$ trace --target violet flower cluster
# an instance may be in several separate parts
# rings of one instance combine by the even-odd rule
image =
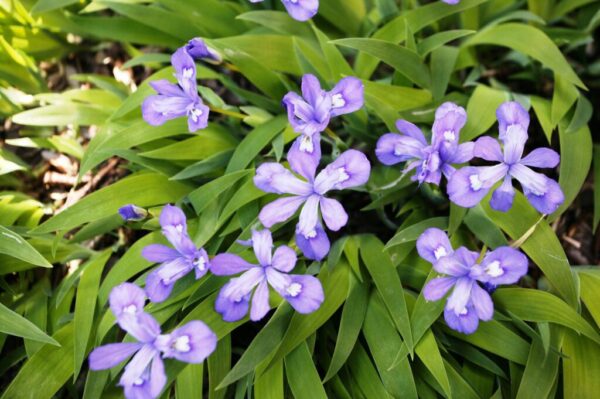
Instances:
[[[432,264],[435,271],[443,275],[430,280],[423,289],[423,297],[429,301],[436,301],[441,299],[450,291],[444,311],[444,318],[449,327],[465,334],[470,334],[476,331],[480,320],[487,321],[493,319],[494,307],[491,296],[481,285],[494,288],[499,285],[514,284],[527,273],[528,263],[526,256],[516,249],[504,246],[487,253],[480,259],[480,254],[462,247],[454,251],[445,232],[436,228],[429,228],[417,239],[417,250],[420,256]]]
[[[306,21],[310,19],[317,14],[319,6],[319,0],[281,0],[287,11],[291,17],[299,21]],[[257,3],[262,2],[265,0],[250,0],[251,3]]]
[[[192,321],[178,328],[167,334],[162,334],[159,324],[152,316],[144,312],[145,295],[142,289],[131,283],[124,283],[112,289],[109,298],[110,309],[115,316],[119,326],[135,339],[135,342],[128,342],[108,344],[94,349],[89,356],[89,362],[91,370],[105,370],[116,366],[128,358],[132,357],[126,366],[118,384],[124,388],[125,398],[158,398],[167,381],[163,362],[163,358],[171,358],[188,363],[201,363],[216,349],[217,337],[212,330],[201,321]]]
[[[142,111],[143,119],[151,125],[157,126],[176,118],[187,116],[189,132],[193,132],[207,127],[208,123],[209,109],[203,102],[197,91],[195,59],[211,59],[219,62],[220,56],[213,50],[208,48],[202,39],[196,38],[191,40],[184,46],[178,49],[171,57],[171,63],[175,71],[175,76],[177,80],[177,84],[172,83],[166,79],[155,81],[149,83],[158,94],[147,97],[142,104]]]
[[[376,155],[383,164],[389,165],[406,162],[405,173],[415,170],[412,180],[440,185],[442,175],[448,179],[447,192],[450,200],[460,206],[469,208],[477,205],[489,192],[494,191],[489,204],[493,209],[504,212],[508,211],[512,206],[515,194],[512,180],[516,179],[521,185],[524,194],[534,208],[543,214],[551,214],[564,202],[564,195],[557,182],[540,173],[533,171],[530,167],[551,168],[558,166],[561,157],[553,150],[548,148],[537,148],[527,156],[523,156],[524,147],[528,138],[529,114],[518,102],[507,102],[498,107],[497,114],[499,125],[499,141],[487,136],[479,138],[475,143],[470,142],[459,144],[459,132],[466,122],[466,113],[464,109],[452,103],[444,103],[437,109],[433,126],[431,144],[428,144],[419,128],[406,120],[397,121],[397,128],[402,134],[389,133],[382,136],[377,143]],[[469,162],[474,157],[497,163],[492,166],[464,167],[457,171],[453,165]],[[501,181],[500,187],[493,188]]]

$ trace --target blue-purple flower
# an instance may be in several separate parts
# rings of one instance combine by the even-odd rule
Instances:
[[[290,92],[285,95],[282,101],[287,110],[289,121],[295,132],[301,134],[294,144],[298,151],[298,156],[320,159],[320,133],[326,129],[331,117],[337,116],[354,112],[361,108],[364,103],[364,88],[362,83],[358,78],[348,77],[341,79],[332,90],[328,92],[322,89],[318,80],[314,75],[307,74],[302,77],[302,97],[294,92]]]
[[[451,200],[462,207],[472,207],[479,203],[494,186],[498,182],[502,180],[502,184],[494,190],[490,203],[493,209],[504,212],[512,207],[515,191],[512,182],[513,178],[519,181],[527,198],[534,208],[543,214],[551,214],[564,202],[564,196],[560,187],[557,182],[540,173],[535,172],[529,167],[552,168],[557,166],[561,158],[554,150],[547,148],[538,148],[523,158],[524,147],[528,137],[527,130],[529,122],[528,114],[518,102],[508,102],[501,105],[497,112],[499,123],[502,147],[498,141],[490,137],[481,137],[476,142],[474,150],[474,156],[490,161],[499,162],[495,165],[482,167],[466,167],[455,173],[450,180],[448,186],[448,194]]]
[[[137,206],[133,204],[129,204],[119,208],[118,212],[124,221],[139,221],[145,219],[149,213],[145,209]]]
[[[158,94],[147,97],[142,104],[142,112],[144,120],[151,125],[163,125],[166,121],[187,115],[189,132],[194,132],[207,126],[208,122],[209,108],[202,101],[198,93],[196,78],[196,66],[193,59],[184,46],[178,49],[171,57],[171,62],[175,70],[175,74],[178,84],[174,84],[165,79],[151,82],[150,84]]]
[[[493,302],[487,290],[481,287],[479,282],[486,287],[494,287],[501,284],[512,284],[517,282],[521,277],[527,273],[528,263],[526,256],[516,249],[509,247],[500,247],[486,254],[481,262],[478,262],[479,254],[462,246],[454,252],[447,236],[442,230],[435,228],[429,228],[417,239],[417,251],[422,258],[433,264],[433,269],[444,276],[431,279],[423,289],[423,297],[429,301],[436,301],[442,299],[448,292],[452,291],[447,300],[444,312],[444,317],[448,326],[457,331],[467,334],[475,332],[478,327],[479,320],[487,321],[492,319],[494,310]]]
[[[376,154],[381,163],[388,165],[392,165],[403,162],[407,162],[404,173],[415,170],[415,175],[411,178],[421,183],[425,182],[439,185],[442,174],[448,178],[456,171],[452,165],[467,162],[472,159],[474,143],[470,142],[459,144],[459,134],[466,121],[467,116],[464,109],[451,102],[446,102],[436,110],[435,119],[432,129],[432,135],[431,144],[428,143],[421,130],[415,125],[405,120],[397,120],[396,127],[401,134],[391,133],[385,134],[377,141]]]
[[[167,205],[162,210],[159,220],[164,235],[174,248],[171,248],[161,244],[152,244],[145,247],[142,251],[142,256],[149,261],[162,264],[148,275],[146,281],[146,293],[152,302],[162,302],[169,296],[176,281],[182,278],[191,271],[195,271],[195,278],[199,279],[206,274],[210,266],[208,255],[204,249],[196,247],[187,233],[187,224],[185,215],[182,210],[175,206]]]
[[[144,290],[131,283],[123,283],[112,290],[109,299],[110,307],[115,316],[120,327],[132,336],[138,342],[117,343],[104,345],[93,350],[88,357],[91,370],[103,370],[112,368],[133,355],[133,357],[125,368],[118,384],[124,388],[125,397],[129,399],[148,398],[155,398],[159,396],[166,383],[167,379],[164,369],[163,358],[172,358],[189,363],[202,363],[216,348],[217,338],[213,331],[201,321],[192,321],[168,334],[162,334],[159,325],[153,317],[143,311],[145,300]]]
[[[288,246],[280,246],[273,252],[273,244],[271,232],[266,230],[252,232],[251,244],[259,264],[255,265],[250,263],[236,255],[226,253],[217,255],[212,261],[211,271],[216,275],[231,275],[243,273],[237,277],[231,279],[220,291],[215,304],[216,311],[220,313],[225,321],[233,322],[241,319],[247,314],[250,307],[250,320],[257,321],[262,319],[270,309],[269,300],[269,285],[299,313],[311,313],[319,308],[324,299],[324,293],[320,282],[315,276],[288,274],[296,265],[297,257],[295,252]]]
[[[321,260],[329,251],[329,240],[321,225],[321,217],[330,230],[337,231],[347,224],[348,216],[340,202],[325,195],[332,190],[341,190],[362,185],[368,181],[370,174],[370,164],[367,158],[361,151],[347,150],[314,177],[320,159],[301,157],[299,147],[295,144],[288,153],[288,161],[292,170],[304,178],[303,181],[279,163],[264,163],[257,170],[253,181],[257,187],[265,192],[290,195],[276,200],[264,206],[259,215],[259,220],[267,228],[290,219],[303,204],[297,227],[296,243],[308,259]]]
[[[200,38],[194,38],[189,41],[184,47],[185,51],[195,60],[210,60],[218,62],[222,61],[221,56],[213,49],[207,46],[204,40]]]
[[[291,17],[299,21],[304,21],[308,20],[314,16],[318,12],[319,4],[319,0],[281,0],[287,11]],[[255,3],[261,2],[265,0],[250,0],[250,2]]]

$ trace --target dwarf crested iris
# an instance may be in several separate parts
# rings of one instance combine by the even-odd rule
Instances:
[[[185,215],[182,210],[175,206],[167,205],[162,210],[159,220],[164,235],[174,248],[171,248],[161,244],[152,244],[145,247],[142,251],[142,256],[149,261],[161,264],[158,268],[149,274],[146,280],[146,293],[152,302],[162,302],[169,296],[176,281],[192,271],[196,272],[194,278],[199,279],[206,274],[210,266],[208,255],[204,249],[196,247],[187,233],[187,224]]]
[[[554,150],[547,148],[538,148],[523,158],[524,147],[528,137],[527,130],[529,123],[529,115],[518,102],[508,102],[501,105],[497,112],[502,147],[498,141],[490,137],[481,137],[475,142],[474,155],[487,161],[498,162],[495,166],[475,167],[465,167],[453,175],[448,184],[448,194],[451,200],[462,207],[473,207],[483,199],[496,183],[502,180],[502,184],[494,190],[490,203],[491,207],[496,210],[505,212],[512,207],[515,194],[515,190],[512,184],[513,178],[519,181],[526,197],[536,210],[543,214],[549,214],[555,211],[564,201],[564,195],[558,183],[542,174],[533,171],[530,167],[547,168],[557,167],[561,157]]]
[[[291,17],[299,21],[304,21],[308,20],[317,14],[319,6],[319,0],[281,0],[287,11]],[[253,3],[263,2],[265,0],[249,0]]]
[[[472,159],[474,143],[470,142],[459,144],[459,134],[466,121],[467,116],[464,109],[451,102],[446,102],[436,110],[435,119],[432,129],[432,135],[431,144],[428,144],[421,130],[415,125],[405,120],[397,120],[396,127],[401,134],[391,133],[385,134],[377,141],[376,154],[381,163],[388,165],[392,165],[403,162],[407,162],[404,173],[415,170],[415,175],[411,178],[421,183],[425,182],[439,185],[442,174],[448,178],[456,171],[452,165],[467,162]]]
[[[144,120],[151,125],[161,125],[172,119],[187,116],[189,132],[194,132],[200,129],[206,128],[208,123],[209,109],[202,101],[198,93],[196,78],[196,66],[192,57],[185,46],[178,49],[171,57],[171,63],[175,70],[175,74],[178,84],[174,84],[165,79],[151,82],[149,83],[158,94],[147,97],[142,104],[142,112]]]
[[[423,297],[429,301],[436,301],[441,299],[452,289],[444,310],[444,317],[448,326],[455,330],[466,334],[470,334],[476,331],[480,320],[487,321],[492,319],[494,310],[492,299],[486,289],[502,284],[514,284],[527,273],[528,263],[526,256],[516,249],[509,247],[499,247],[493,251],[487,253],[479,263],[479,253],[461,247],[454,251],[445,232],[436,228],[429,228],[417,239],[417,249],[420,256],[432,264],[435,271],[444,275],[430,280],[423,289]],[[483,284],[486,288],[482,288],[479,283]]]
[[[145,219],[149,213],[145,209],[137,206],[133,204],[129,204],[119,208],[118,212],[124,221],[139,221]]]
[[[203,39],[199,38],[194,38],[187,42],[184,48],[187,53],[195,60],[210,60],[218,62],[222,61],[221,57],[216,51],[209,47],[207,45]]]
[[[248,262],[236,255],[226,253],[217,255],[212,261],[211,272],[216,275],[231,275],[243,273],[239,276],[231,279],[219,292],[215,305],[216,311],[220,313],[225,321],[233,322],[241,319],[247,314],[250,307],[250,320],[257,321],[262,319],[270,309],[269,300],[269,286],[285,299],[298,313],[311,313],[319,308],[324,299],[324,293],[320,282],[315,276],[288,274],[295,266],[297,259],[296,253],[289,246],[280,246],[273,252],[273,242],[271,232],[266,230],[252,232],[251,244],[259,264],[255,265]]]
[[[303,76],[301,85],[302,97],[294,92],[290,92],[284,96],[282,101],[287,110],[289,121],[295,132],[302,134],[294,144],[303,156],[315,158],[320,158],[320,133],[326,129],[331,117],[337,116],[354,112],[361,108],[364,103],[364,88],[362,83],[359,79],[352,77],[346,77],[339,81],[331,91],[324,91],[315,75],[307,74]]]
[[[144,290],[131,283],[123,283],[112,290],[109,299],[110,308],[115,316],[120,327],[132,336],[138,342],[132,342],[108,344],[94,349],[89,356],[89,362],[91,370],[103,370],[112,368],[131,356],[134,356],[125,368],[118,384],[124,388],[125,397],[129,399],[148,398],[155,398],[159,396],[167,381],[162,358],[172,358],[189,363],[202,363],[216,348],[217,338],[213,331],[201,321],[192,321],[176,329],[169,334],[162,334],[159,324],[153,317],[143,311],[145,300]]]
[[[319,211],[326,225],[330,230],[337,231],[347,224],[348,216],[340,202],[325,195],[332,190],[342,190],[363,185],[369,180],[371,166],[367,158],[362,152],[355,150],[347,150],[315,176],[319,160],[302,156],[297,146],[293,146],[288,153],[288,161],[292,170],[306,180],[302,180],[278,163],[264,163],[257,170],[253,181],[257,187],[265,192],[290,195],[276,200],[264,207],[259,214],[259,220],[267,228],[290,219],[303,204],[297,227],[296,243],[308,259],[321,260],[329,251],[329,240],[321,225]]]

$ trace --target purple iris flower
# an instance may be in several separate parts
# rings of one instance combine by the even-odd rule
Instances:
[[[411,178],[421,183],[425,182],[439,185],[443,173],[448,179],[456,171],[452,165],[467,162],[473,157],[474,143],[470,142],[459,144],[459,134],[466,121],[467,116],[464,108],[447,101],[436,110],[435,119],[432,129],[432,143],[428,144],[421,130],[415,125],[405,120],[398,120],[395,127],[403,134],[389,133],[384,135],[377,141],[376,154],[381,163],[388,165],[392,165],[402,162],[407,162],[404,173],[415,169],[417,173]]]
[[[196,247],[187,233],[187,224],[185,214],[178,207],[167,205],[162,210],[159,220],[164,235],[174,248],[159,244],[152,244],[145,247],[142,251],[142,256],[149,261],[162,264],[148,275],[146,281],[146,293],[152,302],[162,302],[170,295],[175,282],[193,270],[195,274],[195,278],[199,279],[206,274],[210,266],[208,255],[204,249]]]
[[[144,291],[132,283],[123,283],[112,290],[109,298],[110,308],[115,315],[119,326],[135,338],[138,342],[117,343],[104,345],[93,350],[88,357],[91,370],[103,370],[112,368],[131,356],[134,356],[125,368],[119,383],[124,389],[125,397],[129,399],[148,398],[155,398],[159,396],[166,383],[167,379],[164,369],[163,358],[172,358],[189,363],[200,363],[216,349],[217,338],[213,331],[201,321],[192,321],[168,334],[162,334],[159,325],[153,317],[143,311],[145,299]]]
[[[347,150],[325,168],[315,177],[319,159],[305,157],[301,155],[298,146],[294,144],[288,153],[288,161],[292,170],[303,177],[306,181],[301,180],[279,163],[264,163],[257,170],[253,181],[257,187],[265,192],[292,195],[278,199],[263,207],[259,215],[259,220],[267,228],[290,219],[303,204],[297,227],[296,243],[308,259],[321,260],[329,252],[329,240],[321,225],[319,211],[326,225],[330,230],[337,231],[347,224],[348,216],[340,202],[325,196],[330,190],[341,190],[362,185],[368,181],[370,174],[370,164],[367,158],[361,151]]]
[[[490,203],[493,209],[504,212],[512,207],[515,192],[512,182],[513,178],[519,181],[526,197],[536,210],[543,214],[551,214],[564,202],[564,195],[558,183],[542,174],[533,171],[530,167],[547,168],[556,167],[560,160],[560,156],[553,150],[548,148],[538,148],[523,158],[524,147],[528,138],[527,129],[529,122],[529,118],[526,111],[517,102],[508,102],[500,106],[497,112],[500,128],[500,135],[503,145],[503,151],[498,141],[490,137],[482,137],[477,140],[474,151],[474,156],[490,161],[499,162],[495,165],[483,167],[465,167],[453,175],[448,184],[448,194],[451,200],[462,207],[473,207],[482,200],[498,181],[503,180],[502,184],[494,190]]]
[[[138,221],[142,220],[146,218],[148,214],[145,209],[132,204],[129,204],[122,207],[118,210],[119,215],[123,218],[124,221]]]
[[[328,92],[322,89],[318,80],[314,75],[307,74],[303,76],[301,85],[302,97],[294,92],[290,92],[284,96],[282,102],[288,113],[288,119],[295,132],[302,134],[296,141],[295,145],[299,151],[298,156],[304,156],[308,158],[320,158],[320,133],[326,129],[331,117],[337,116],[354,112],[361,108],[364,103],[364,87],[361,81],[354,77],[347,77],[340,80],[332,90]]]
[[[433,269],[446,276],[433,278],[426,285],[423,290],[423,297],[429,301],[436,301],[442,298],[452,289],[452,293],[448,297],[444,312],[444,317],[448,326],[455,330],[466,334],[470,334],[476,331],[480,320],[487,321],[492,319],[494,310],[493,302],[487,290],[481,287],[479,282],[485,287],[516,283],[521,277],[527,273],[528,263],[526,256],[519,251],[509,247],[500,247],[486,254],[481,262],[478,262],[479,254],[462,247],[454,251],[445,232],[436,228],[429,228],[417,239],[417,251],[422,258],[433,264]]]
[[[297,257],[294,251],[288,246],[279,246],[273,254],[273,244],[271,232],[267,230],[261,231],[253,231],[251,243],[259,265],[254,265],[235,255],[226,253],[217,255],[212,261],[211,271],[216,275],[232,275],[242,272],[240,276],[233,278],[222,287],[215,304],[216,311],[220,313],[225,321],[231,322],[240,320],[247,314],[250,306],[250,320],[257,321],[262,319],[270,309],[269,302],[269,285],[297,311],[304,314],[313,312],[319,308],[324,299],[324,293],[320,281],[313,276],[288,274],[296,265]]]
[[[314,16],[318,12],[319,4],[319,0],[281,0],[287,11],[291,17],[299,21],[304,21],[308,20]],[[250,0],[251,3],[257,3],[265,0]]]
[[[184,48],[185,50],[192,58],[197,60],[206,59],[212,60],[218,62],[222,61],[221,57],[216,51],[212,49],[207,46],[203,39],[199,38],[194,38],[189,41]]]
[[[444,3],[452,5],[459,4],[460,2],[460,0],[442,0]]]
[[[184,116],[188,117],[188,126],[190,133],[207,127],[208,122],[209,108],[202,101],[197,91],[196,72],[196,66],[192,57],[184,47],[177,50],[171,57],[171,62],[176,72],[175,74],[178,84],[174,84],[165,79],[151,82],[150,84],[158,94],[147,97],[142,104],[142,112],[144,120],[151,125],[161,125],[169,120]]]

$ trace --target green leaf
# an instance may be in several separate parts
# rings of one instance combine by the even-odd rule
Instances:
[[[441,387],[444,393],[447,397],[451,397],[451,390],[450,383],[438,345],[432,332],[429,330],[423,337],[415,347],[415,351],[417,355]]]
[[[454,71],[459,52],[457,48],[448,46],[443,46],[433,50],[431,57],[431,63],[432,89],[433,98],[437,100],[441,100],[446,92],[451,76]]]
[[[16,258],[36,266],[39,266],[48,268],[52,268],[52,264],[49,263],[35,248],[19,235],[3,226],[0,225],[0,253]]]
[[[219,195],[232,187],[237,182],[241,179],[253,173],[255,170],[241,170],[236,172],[230,173],[213,180],[193,191],[189,194],[189,198],[197,214],[199,214],[211,203],[217,199]]]
[[[54,339],[48,336],[35,325],[25,318],[14,312],[10,309],[0,303],[0,332],[7,334],[21,337],[35,341],[59,346],[60,344]]]
[[[283,359],[281,359],[272,365],[261,375],[254,381],[254,397],[268,399],[284,399],[283,372]]]
[[[444,229],[448,228],[448,217],[437,217],[425,220],[424,220],[399,231],[389,240],[385,247],[386,250],[392,247],[415,241],[427,229],[433,227]]]
[[[373,56],[393,67],[400,73],[413,82],[423,88],[430,88],[431,84],[431,78],[427,68],[417,53],[405,47],[381,40],[357,38],[351,38],[347,39],[341,39],[331,42],[337,45],[352,48],[364,52]]]
[[[550,322],[562,325],[588,337],[600,344],[600,336],[593,327],[589,325],[587,321],[568,305],[559,298],[547,292],[538,290],[517,288],[504,288],[498,290],[494,295],[494,299],[496,304],[512,313],[521,319],[526,321],[543,322]]]
[[[96,256],[89,260],[89,264],[85,268],[81,275],[80,281],[77,290],[74,317],[74,329],[75,333],[74,338],[74,382],[76,380],[87,352],[88,343],[90,338],[90,334],[92,330],[101,276],[105,265],[113,252],[109,249]]]
[[[176,399],[201,398],[203,394],[203,377],[204,363],[198,364],[190,364],[185,367],[181,373],[177,376],[175,388],[175,395]]]
[[[99,107],[91,105],[72,103],[65,103],[58,105],[49,105],[21,112],[12,117],[13,122],[24,125],[33,126],[63,126],[71,124],[78,125],[99,125],[104,123],[108,118],[110,114]]]
[[[563,380],[563,394],[565,398],[592,398],[596,396],[600,389],[600,381],[597,377],[600,372],[600,347],[595,343],[585,338],[567,331],[564,338],[562,349],[564,356],[562,360]]]
[[[555,287],[568,304],[574,307],[578,306],[577,292],[569,264],[563,249],[553,230],[544,220],[540,220],[540,216],[531,206],[522,194],[517,193],[514,200],[513,207],[507,212],[499,212],[491,209],[487,200],[482,201],[481,205],[487,216],[499,227],[516,241],[535,226],[535,230],[521,246],[526,253],[542,271],[549,281],[551,285]]]
[[[506,238],[502,232],[490,218],[485,213],[481,206],[479,205],[469,210],[465,219],[465,223],[471,232],[480,240],[489,247],[493,249],[502,246],[507,246],[508,244]]]
[[[370,398],[385,399],[391,397],[384,387],[380,378],[367,353],[361,344],[359,342],[355,347],[349,360],[349,367],[350,371],[357,383],[365,398]]]
[[[576,106],[574,114],[566,130],[566,133],[569,134],[573,133],[586,126],[591,119],[593,115],[593,106],[591,102],[583,95],[579,95]]]
[[[32,231],[37,234],[41,234],[61,230],[69,230],[82,224],[103,218],[116,213],[120,207],[126,204],[135,204],[142,207],[146,207],[176,202],[190,191],[190,187],[174,181],[170,181],[164,176],[153,173],[139,173],[123,179],[114,184],[104,188],[89,195],[57,215],[56,215]]]
[[[77,0],[38,0],[35,4],[31,9],[31,14],[34,15],[40,14],[61,8],[64,8],[68,6],[80,2]]]
[[[470,30],[449,30],[440,32],[430,36],[418,43],[418,53],[423,57],[435,50],[450,42],[469,35],[476,33],[476,31]]]
[[[576,87],[565,79],[559,74],[555,74],[555,82],[551,110],[551,121],[553,126],[556,126],[563,118],[571,108],[579,96],[579,93]]]
[[[285,369],[288,383],[295,399],[317,399],[322,398],[327,399],[327,395],[324,389],[310,353],[306,343],[302,343],[285,357]]]
[[[350,355],[354,346],[357,341],[364,319],[367,307],[369,296],[368,285],[357,281],[351,273],[350,277],[352,282],[348,296],[343,309],[334,351],[330,364],[323,382],[330,380],[342,367]]]
[[[600,327],[600,276],[590,273],[585,270],[580,270],[578,274],[581,286],[580,289],[580,294],[583,302],[595,321],[596,325]]]
[[[397,328],[405,342],[411,353],[414,346],[413,341],[410,320],[401,281],[397,273],[396,269],[392,263],[388,254],[384,252],[384,245],[374,236],[369,235],[361,237],[360,255],[372,278]]]
[[[595,185],[594,190],[594,206],[593,229],[594,233],[597,229],[598,225],[600,221],[600,185]],[[593,148],[594,175],[594,179],[596,179],[596,181],[600,181],[600,145],[595,144]]]
[[[203,129],[194,137],[184,140],[178,141],[172,144],[163,146],[154,150],[141,153],[140,155],[149,158],[171,160],[199,160],[204,159],[214,154],[219,153],[232,148],[238,143],[227,133],[225,129]]]
[[[21,368],[1,397],[3,399],[20,399],[24,398],[51,399],[69,378],[73,372],[73,323],[68,323],[56,333],[53,337],[60,346],[45,345],[30,358]]]
[[[496,116],[495,111],[501,104],[509,99],[508,93],[499,90],[493,89],[483,85],[478,85],[471,96],[467,105],[467,122],[461,132],[460,137],[461,142],[470,141],[488,130],[496,121]]]
[[[229,173],[241,170],[247,167],[258,154],[285,128],[288,122],[286,116],[277,116],[251,131],[237,147],[226,169],[226,173]]]
[[[230,370],[231,364],[231,335],[228,334],[219,340],[216,350],[211,354],[207,361],[208,365],[209,384],[208,388],[209,396],[208,394],[209,399],[224,399],[227,393],[227,389],[219,389],[217,386],[222,379],[227,375]]]
[[[540,340],[534,340],[531,346],[527,362],[516,397],[518,399],[526,399],[536,397],[550,397],[553,386],[558,375],[560,355],[552,350],[547,355]],[[559,332],[556,328],[552,330],[552,340],[556,346]]]
[[[559,49],[544,32],[532,26],[518,23],[504,23],[506,24],[495,25],[480,31],[475,35],[468,39],[464,45],[467,46],[482,45],[482,44],[508,47],[512,49],[526,54],[539,61],[545,66],[551,69],[569,82],[581,88],[586,89],[584,84],[573,70]]]

